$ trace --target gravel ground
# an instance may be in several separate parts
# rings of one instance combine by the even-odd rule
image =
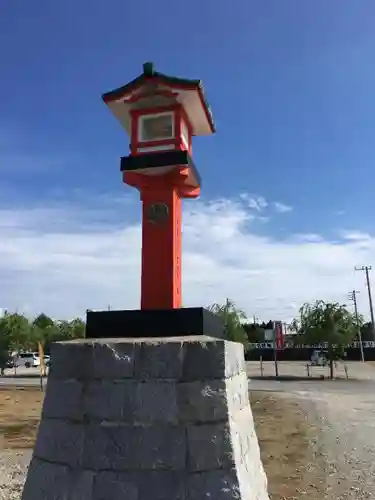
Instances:
[[[0,500],[20,500],[24,482],[25,480],[27,468],[31,458],[31,451],[27,450],[27,451],[20,452],[2,451],[0,455]]]
[[[324,498],[328,500],[357,499],[356,500],[375,498],[375,396],[364,393],[350,394],[337,394],[307,391],[297,391],[292,394],[282,393],[283,397],[296,397],[310,424],[316,429],[313,447],[316,454],[324,457],[326,463],[325,494]]]

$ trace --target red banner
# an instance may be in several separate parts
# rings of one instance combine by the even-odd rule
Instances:
[[[283,325],[281,321],[274,321],[273,325],[274,331],[274,335],[276,342],[276,349],[283,349],[284,347],[284,338]]]

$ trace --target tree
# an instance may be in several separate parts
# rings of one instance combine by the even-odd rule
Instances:
[[[84,321],[83,322],[80,318],[76,318],[72,320],[71,320],[69,324],[70,328],[70,338],[74,339],[83,338],[85,337],[86,325]]]
[[[334,361],[343,357],[346,345],[352,341],[357,332],[357,325],[355,315],[348,310],[345,305],[341,305],[338,303],[330,303],[319,300],[312,304],[305,303],[300,309],[300,318],[294,320],[292,324],[294,329],[306,343],[327,343],[328,347],[328,356],[330,367],[330,378],[333,378],[333,367]]]
[[[10,342],[10,349],[17,350],[21,349],[29,341],[31,329],[30,324],[27,318],[21,314],[17,313],[10,313],[6,310],[5,313],[1,319],[1,336],[5,336]]]
[[[49,352],[52,342],[82,338],[85,336],[86,323],[79,318],[68,321],[64,320],[60,321],[55,321],[50,317],[43,313],[34,318],[31,322],[22,314],[5,311],[4,315],[0,319],[0,368],[5,365],[9,357],[10,351],[25,351],[32,350],[36,351],[40,342],[44,348],[45,352]]]
[[[0,318],[0,366],[1,374],[3,375],[7,362],[10,356],[11,344],[11,339],[10,330],[8,327],[8,314],[9,313],[5,312],[4,316]]]
[[[40,313],[33,321],[33,325],[34,325],[42,330],[44,330],[54,326],[54,321],[48,316],[43,313]]]
[[[248,342],[253,343],[264,342],[265,336],[265,329],[260,325],[256,323],[246,323],[242,325],[245,332],[247,336]]]
[[[11,351],[17,351],[26,343],[29,338],[30,332],[30,325],[26,317],[17,313],[10,313],[6,310],[4,314],[0,319],[0,367],[2,375],[7,363],[11,355]]]
[[[43,313],[41,313],[34,319],[31,325],[30,339],[27,347],[36,350],[40,344],[44,347],[50,342],[50,338],[53,338],[56,330],[56,325],[52,318]]]
[[[367,323],[363,323],[361,327],[361,335],[362,341],[374,341],[374,339],[371,322],[365,322]],[[355,339],[358,340],[360,339]]]
[[[222,305],[215,303],[208,307],[208,310],[215,314],[221,318],[224,324],[225,330],[225,335],[226,339],[231,341],[240,342],[246,345],[248,341],[246,333],[243,327],[243,321],[246,320],[246,314],[241,309],[237,309],[234,302],[228,298],[225,304]]]

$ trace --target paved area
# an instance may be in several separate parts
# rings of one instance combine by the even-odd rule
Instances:
[[[318,377],[322,376],[327,377],[329,376],[329,367],[314,366],[310,366],[308,371],[306,366],[306,362],[284,362],[278,362],[278,367],[279,375],[283,377],[308,377],[308,372],[313,377]],[[335,369],[335,377],[346,379],[345,365],[346,366],[349,379],[353,378],[361,380],[371,380],[375,381],[375,367],[370,365],[370,364],[358,362],[337,362]],[[247,372],[249,377],[260,377],[262,374],[260,362],[250,361],[247,364]],[[263,369],[263,375],[266,377],[275,376],[275,362],[264,362],[262,367]]]
[[[37,368],[18,368],[15,376],[13,368],[5,371],[5,376],[0,378],[0,385],[31,386],[40,386],[40,370]],[[366,363],[354,362],[347,362],[349,380],[375,381],[375,366]],[[279,362],[279,375],[282,377],[292,377],[307,378],[306,364],[302,362]],[[247,362],[247,373],[250,378],[254,377],[259,378],[261,375],[260,362]],[[312,377],[329,376],[329,371],[328,367],[311,367],[310,373]],[[273,362],[265,362],[263,365],[263,374],[265,378],[275,376],[275,367]],[[334,374],[339,378],[346,379],[346,375],[343,363],[338,363]],[[43,383],[46,383],[46,379],[44,379]]]
[[[0,385],[13,386],[40,386],[40,368],[23,368],[17,368],[16,372],[12,369],[5,370],[5,375],[2,377],[0,377]],[[47,382],[46,378],[43,379],[43,385]]]
[[[28,377],[26,376],[33,377],[40,376],[40,368],[36,367],[37,368],[32,368],[18,367],[15,371],[12,367],[12,369],[6,369],[4,373],[5,378],[12,377]]]

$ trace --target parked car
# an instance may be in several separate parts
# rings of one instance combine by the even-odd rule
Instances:
[[[19,353],[15,359],[14,362],[20,367],[24,367],[28,368],[33,367],[39,367],[40,365],[40,360],[39,356],[35,353]]]
[[[11,357],[7,360],[5,368],[6,367],[7,368],[13,368],[18,366],[17,362],[16,361],[13,357]]]
[[[328,352],[325,350],[314,350],[311,356],[311,364],[317,366],[326,366],[328,363]]]

